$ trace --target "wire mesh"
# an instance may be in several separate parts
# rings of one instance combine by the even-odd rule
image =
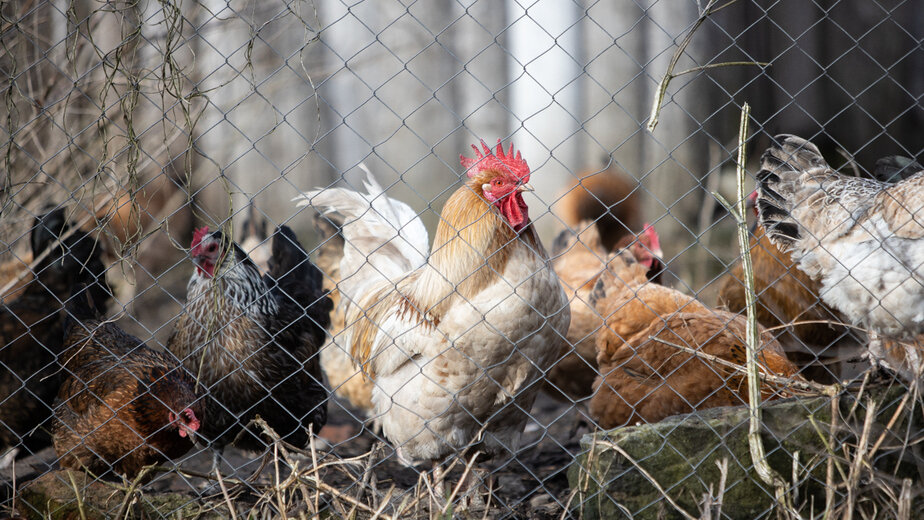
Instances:
[[[920,359],[922,259],[916,176],[924,143],[922,1],[664,1],[441,0],[434,2],[251,1],[117,2],[42,0],[0,3],[4,180],[0,232],[0,475],[3,514],[32,518],[340,518],[914,518],[921,501]],[[733,217],[719,200],[736,201],[737,120],[746,101],[753,107],[747,144],[748,191],[773,167],[760,156],[785,144],[776,134],[794,134],[809,140],[789,153],[812,151],[844,175],[907,185],[903,194],[858,207],[830,186],[815,198],[841,209],[834,226],[881,218],[895,235],[862,250],[811,229],[802,206],[780,210],[819,241],[807,256],[835,260],[820,272],[779,246],[786,227],[757,226],[773,216],[766,185],[747,211],[759,333],[760,406],[748,409],[746,282]],[[875,315],[897,319],[901,332],[876,328]],[[759,432],[747,429],[753,409],[763,413]],[[837,300],[838,291],[852,288],[861,296]],[[754,455],[757,442],[766,450],[766,466]]]

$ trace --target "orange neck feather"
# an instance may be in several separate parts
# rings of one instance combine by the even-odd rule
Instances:
[[[428,265],[416,283],[417,289],[414,295],[426,309],[449,304],[447,296],[455,292],[467,298],[472,297],[503,272],[509,255],[508,247],[518,243],[517,234],[490,203],[483,196],[481,187],[487,177],[479,175],[470,180],[448,199],[441,213]],[[524,235],[534,233],[528,224],[520,233]]]

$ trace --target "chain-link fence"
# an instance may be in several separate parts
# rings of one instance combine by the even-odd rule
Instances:
[[[0,477],[3,515],[28,518],[917,518],[922,498],[920,367],[924,231],[916,218],[924,200],[916,160],[924,149],[924,1],[666,1],[287,1],[119,2],[44,0],[0,3],[0,58],[4,128],[0,285]],[[750,230],[748,270],[736,237],[745,220]],[[824,172],[823,159],[848,179],[792,175]],[[748,325],[748,290],[754,290],[757,329]],[[752,107],[743,141],[738,126],[744,103]],[[738,192],[737,163],[747,170],[746,192]]]

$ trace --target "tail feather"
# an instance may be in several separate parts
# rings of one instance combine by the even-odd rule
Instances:
[[[771,240],[777,245],[787,249],[792,247],[801,237],[800,227],[791,214],[791,206],[796,200],[795,194],[798,179],[804,171],[815,168],[828,168],[827,164],[816,146],[810,142],[796,136],[783,134],[773,138],[778,144],[770,147],[762,156],[762,167],[757,176],[758,186],[758,194],[757,205],[759,220]]]
[[[71,227],[67,220],[64,208],[58,208],[36,217],[30,238],[30,243],[34,259],[40,255],[61,235]]]
[[[81,230],[76,230],[57,244],[58,239],[71,230],[72,224],[68,221],[64,207],[42,215],[36,219],[31,238],[31,242],[34,258],[45,253],[45,257],[35,268],[36,276],[41,282],[41,290],[51,291],[59,298],[63,299],[84,292],[88,293],[88,300],[96,314],[104,314],[112,295],[105,278],[106,268],[102,261],[103,247],[93,236]]]
[[[324,214],[337,213],[345,219],[341,231],[345,244],[340,265],[341,281],[337,288],[352,301],[366,293],[366,289],[384,279],[393,282],[425,263],[429,250],[429,236],[421,220],[411,208],[402,202],[389,198],[369,170],[362,166],[368,178],[364,183],[365,193],[340,188],[318,189],[296,198],[298,206],[312,205]]]
[[[276,229],[272,244],[272,255],[269,261],[269,274],[283,288],[297,286],[303,288],[305,284],[314,293],[320,292],[323,279],[323,275],[317,267],[310,262],[308,254],[303,247],[292,230],[288,226],[282,225]]]
[[[274,291],[278,300],[287,308],[272,319],[281,319],[282,323],[277,324],[280,329],[285,329],[294,322],[299,324],[289,332],[297,330],[307,331],[312,337],[312,343],[316,347],[322,343],[326,330],[330,323],[331,300],[326,295],[322,286],[323,276],[320,270],[310,261],[307,253],[292,230],[284,225],[277,228],[272,243],[272,255],[269,261],[269,271],[268,276],[276,281]],[[292,345],[294,341],[283,341],[288,345]]]

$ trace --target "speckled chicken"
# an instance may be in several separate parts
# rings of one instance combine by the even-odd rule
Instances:
[[[57,238],[72,230],[63,208],[37,218],[31,234],[31,247],[36,258],[49,249],[47,256],[36,265],[34,274],[29,276],[19,295],[6,301],[0,308],[0,415],[0,453],[8,448],[19,447],[31,453],[51,444],[50,424],[44,424],[52,415],[52,406],[62,380],[55,360],[64,347],[64,303],[79,283],[89,284],[98,312],[104,312],[111,296],[104,280],[104,267],[100,260],[101,248],[94,239],[77,229],[59,245],[55,244]]]
[[[924,221],[921,216],[924,205],[924,170],[894,184],[843,175],[834,171],[812,143],[792,135],[775,136],[776,144],[767,150],[762,157],[762,169],[758,175],[758,207],[760,222],[772,242],[791,255],[801,270],[821,283],[820,295],[824,302],[841,312],[851,322],[869,331],[873,338],[869,349],[873,359],[909,378],[919,377],[924,367],[920,337],[924,332]],[[877,337],[907,343],[907,349],[886,349]]]
[[[601,276],[591,295],[597,310],[606,320],[606,327],[597,335],[598,363],[601,376],[595,383],[595,393],[590,402],[590,414],[602,428],[611,428],[641,421],[656,422],[668,416],[712,407],[740,405],[747,402],[747,384],[743,373],[670,345],[678,345],[740,365],[745,363],[745,319],[727,312],[713,310],[691,297],[672,289],[647,282],[646,269],[629,252],[622,252],[609,262],[608,271]],[[757,356],[764,372],[799,379],[797,367],[790,362],[773,336],[761,328],[761,350]],[[786,390],[765,382],[760,389],[766,400],[782,396]]]
[[[757,300],[756,313],[758,322],[765,327],[775,329],[775,334],[791,359],[806,369],[804,374],[811,379],[827,382],[839,381],[840,370],[836,365],[854,356],[858,345],[853,332],[847,327],[840,325],[844,320],[842,315],[820,300],[820,282],[812,279],[797,267],[790,254],[782,252],[767,236],[762,226],[756,224],[749,239]],[[737,262],[723,279],[720,286],[718,298],[719,305],[732,312],[742,314],[746,308],[745,288],[742,266]],[[755,209],[756,191],[749,198],[749,206]]]
[[[525,159],[498,144],[496,149],[475,147],[476,158],[460,158],[469,178],[445,203],[431,250],[425,226],[409,207],[388,197],[371,175],[366,182],[366,194],[340,188],[307,192],[300,203],[343,215],[345,245],[339,287],[347,327],[337,340],[374,381],[372,396],[375,419],[380,423],[385,437],[395,446],[399,460],[406,464],[432,463],[453,455],[473,442],[486,454],[506,453],[516,448],[540,385],[540,378],[559,352],[570,321],[567,299],[529,217],[523,192],[529,190],[530,171]]]
[[[792,326],[793,334],[801,341],[809,345],[827,346],[841,338],[846,332],[845,327],[835,325],[844,319],[835,311],[819,300],[819,284],[795,266],[790,255],[779,250],[769,239],[761,226],[757,226],[750,240],[751,254],[755,277],[755,288],[758,300],[757,313],[758,322],[767,327],[774,327],[799,322],[810,322]],[[722,283],[719,294],[719,303],[732,312],[742,312],[746,307],[743,273],[740,264],[736,265]]]
[[[169,350],[179,357],[205,394],[204,411],[208,419],[200,432],[218,451],[233,441],[243,450],[262,451],[268,440],[254,424],[242,435],[242,431],[258,414],[283,440],[302,448],[308,443],[307,427],[312,426],[315,433],[326,423],[328,391],[324,388],[317,352],[324,341],[330,321],[331,304],[322,287],[321,275],[289,228],[284,225],[275,231],[267,274],[262,276],[250,258],[221,232],[201,228],[194,233],[190,254],[196,269],[188,284],[186,307],[167,343]]]
[[[89,471],[98,477],[112,471],[133,480],[145,466],[180,457],[190,449],[205,416],[193,388],[194,381],[169,353],[155,351],[111,322],[100,320],[93,312],[89,302],[77,295],[68,305],[68,328],[61,360],[63,367],[63,381],[56,401],[53,431],[54,445],[62,467]]]

